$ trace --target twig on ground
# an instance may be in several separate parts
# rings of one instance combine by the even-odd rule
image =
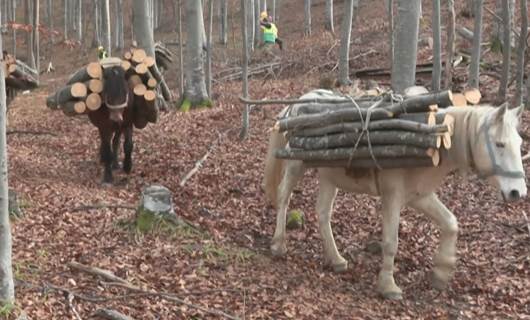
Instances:
[[[105,319],[112,320],[134,320],[134,319],[119,312],[111,309],[98,309],[94,314],[94,315]]]
[[[70,310],[77,320],[82,320],[82,319],[79,314],[75,308],[75,307],[73,304],[74,295],[70,294],[66,294],[66,301],[67,299],[68,306]]]
[[[72,212],[83,211],[95,209],[102,209],[106,208],[113,209],[126,209],[135,210],[138,208],[136,207],[131,205],[123,204],[108,204],[103,203],[99,204],[96,204],[82,205],[78,207],[71,209]]]
[[[52,132],[48,131],[43,131],[25,130],[17,130],[13,129],[15,130],[7,130],[6,135],[17,134],[39,135],[43,135],[58,136],[58,135]]]
[[[93,275],[101,277],[109,281],[121,283],[128,286],[136,288],[132,285],[126,280],[115,275],[110,271],[102,269],[96,267],[86,266],[77,262],[73,261],[68,263],[68,266],[73,269],[87,273]]]

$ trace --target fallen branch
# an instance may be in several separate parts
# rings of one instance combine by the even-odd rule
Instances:
[[[74,304],[73,306],[73,302],[74,296],[71,294],[67,294],[65,297],[67,301],[68,305],[69,308],[73,315],[75,316],[76,320],[82,320],[82,319],[79,314],[75,308]]]
[[[72,212],[84,211],[88,210],[97,209],[102,209],[106,208],[115,209],[126,209],[135,210],[138,208],[136,207],[131,205],[121,204],[123,205],[117,204],[108,204],[102,203],[102,204],[82,205],[78,207],[71,209]]]
[[[526,160],[530,159],[530,152],[528,153],[524,156],[522,157],[522,161],[526,161]]]
[[[307,103],[331,103],[329,104],[338,103],[336,104],[352,102],[349,98],[340,99],[310,98],[308,99],[282,99],[260,100],[253,100],[239,96],[239,100],[247,104],[258,105],[263,105],[282,104],[287,105]],[[354,100],[357,101],[357,99]]]
[[[112,309],[98,309],[94,314],[94,316],[97,316],[105,319],[112,320],[133,320],[133,318],[132,318]]]
[[[52,132],[46,131],[42,131],[24,130],[7,130],[6,134],[8,135],[13,134],[22,134],[39,135],[43,135],[58,136],[58,135]]]
[[[132,285],[126,280],[115,275],[110,271],[102,269],[95,267],[86,266],[77,262],[73,261],[68,263],[68,266],[73,269],[87,273],[93,275],[101,277],[109,281],[115,282],[130,286],[132,288],[137,288]]]

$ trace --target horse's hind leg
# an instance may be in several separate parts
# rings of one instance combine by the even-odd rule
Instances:
[[[124,132],[125,137],[124,142],[124,153],[125,155],[123,165],[123,169],[126,173],[130,173],[132,169],[132,159],[133,143],[133,139],[132,137],[133,133],[133,129],[132,125],[128,127],[127,127]]]
[[[120,142],[121,132],[122,131],[118,130],[114,133],[114,136],[112,140],[112,151],[113,155],[112,166],[113,169],[117,169],[119,168],[119,164],[118,159],[120,149]]]
[[[456,219],[452,212],[444,206],[435,194],[432,193],[428,195],[412,202],[410,205],[414,208],[424,213],[434,220],[435,223],[439,226],[441,231],[439,248],[434,258],[433,279],[433,286],[438,289],[443,289],[447,284],[452,276],[456,262],[456,245],[458,229],[458,224]]]
[[[277,199],[278,208],[275,233],[272,240],[271,249],[273,255],[278,256],[284,255],[286,252],[286,214],[290,198],[293,190],[297,183],[303,175],[304,171],[304,167],[301,161],[286,161],[283,177],[277,191]]]
[[[329,181],[320,178],[319,193],[318,195],[316,209],[318,214],[319,224],[319,228],[323,243],[325,262],[332,267],[335,272],[342,272],[346,270],[348,263],[340,254],[337,249],[333,235],[331,225],[331,219],[334,200],[338,189]]]

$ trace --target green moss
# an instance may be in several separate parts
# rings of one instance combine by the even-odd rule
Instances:
[[[492,52],[497,53],[502,53],[503,47],[502,41],[497,37],[493,38],[490,44],[490,48]]]
[[[15,304],[11,302],[6,302],[8,303],[2,303],[2,305],[0,307],[0,316],[6,319],[11,316],[11,315],[17,308]]]
[[[290,211],[287,216],[287,222],[286,227],[289,229],[298,229],[302,227],[305,221],[305,217],[303,212],[300,210],[295,209]]]
[[[203,100],[200,104],[201,107],[212,108],[213,106],[213,101],[210,99],[207,99]]]
[[[189,112],[192,106],[192,104],[190,100],[186,98],[184,98],[180,106],[180,111],[185,112]]]

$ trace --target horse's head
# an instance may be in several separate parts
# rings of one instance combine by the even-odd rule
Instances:
[[[479,125],[478,130],[475,134],[475,141],[471,146],[472,158],[476,169],[479,175],[487,179],[494,185],[499,188],[505,201],[515,201],[526,196],[527,192],[526,180],[521,155],[521,148],[522,140],[517,130],[519,121],[523,110],[523,106],[509,110],[506,103],[500,107],[492,110],[484,115],[483,120]]]
[[[129,102],[129,92],[123,68],[120,66],[111,66],[104,68],[103,76],[104,80],[104,94],[103,98],[105,104],[109,110],[110,114],[110,120],[119,123],[123,122],[123,114],[127,107]]]

